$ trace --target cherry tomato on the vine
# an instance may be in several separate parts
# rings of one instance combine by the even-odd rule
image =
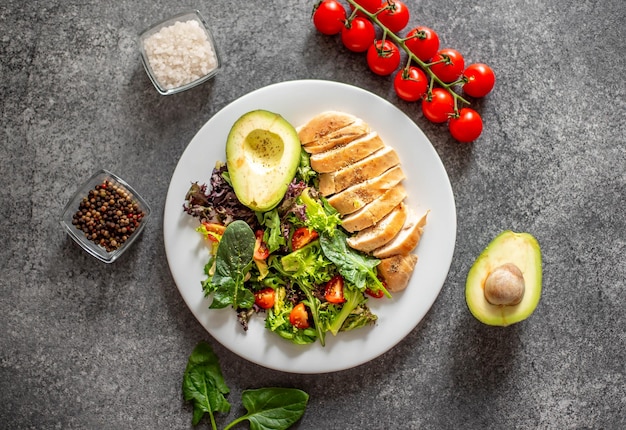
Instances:
[[[313,16],[313,23],[317,30],[323,34],[328,35],[334,35],[339,33],[344,26],[344,22],[346,19],[346,11],[342,4],[341,4],[335,0],[323,0],[314,7]]]
[[[354,52],[365,52],[373,42],[376,37],[374,25],[368,19],[357,16],[341,30],[341,38],[342,42],[346,48]]]
[[[426,75],[420,68],[411,65],[408,70],[404,69],[400,70],[396,75],[394,79],[394,89],[399,98],[411,102],[419,100],[426,92],[428,88],[428,80]]]
[[[376,40],[368,49],[366,57],[370,70],[379,75],[384,76],[389,75],[395,71],[400,65],[401,57],[398,47],[392,42],[388,40]]]
[[[459,117],[452,117],[448,124],[449,130],[453,138],[460,142],[467,143],[476,140],[481,134],[483,127],[483,123],[479,114],[474,110],[470,108],[462,108],[459,113]]]
[[[439,38],[437,33],[433,30],[424,26],[418,26],[410,31],[406,36],[405,41],[406,47],[416,56],[421,60],[425,62],[429,61],[437,52],[439,48]]]
[[[484,97],[492,90],[495,84],[495,75],[492,69],[488,65],[480,63],[476,63],[468,66],[463,73],[464,80],[466,81],[463,87],[463,91],[467,94],[473,97]]]
[[[432,59],[432,63],[440,62],[431,66],[431,70],[442,82],[449,83],[456,81],[461,75],[465,67],[464,57],[457,50],[450,48],[445,48],[438,51],[436,55]]]
[[[388,1],[384,1],[381,6],[382,7],[387,8],[378,14],[378,18],[382,24],[386,26],[391,32],[397,33],[404,29],[408,24],[410,17],[410,13],[408,8],[405,3],[399,0],[390,0]]]
[[[425,117],[430,121],[436,123],[442,123],[448,120],[449,116],[454,113],[454,101],[453,96],[443,88],[437,87],[432,89],[432,93],[430,99],[425,96],[422,102],[422,111]]]
[[[308,317],[308,313],[304,303],[300,302],[292,309],[289,316],[289,320],[292,325],[297,328],[301,329],[305,329],[309,327]]]
[[[255,292],[254,291],[255,304],[263,309],[268,309],[273,307],[275,302],[275,290],[269,287],[267,287]]]
[[[381,6],[381,0],[355,0],[355,2],[366,10],[371,13],[375,13]],[[351,4],[350,6],[353,11],[354,8]],[[363,15],[365,14],[360,14]]]

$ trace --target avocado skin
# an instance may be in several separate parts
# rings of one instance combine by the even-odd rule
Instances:
[[[498,235],[481,253],[475,261],[468,273],[465,291],[467,305],[472,315],[485,324],[495,326],[507,326],[522,321],[530,316],[536,308],[540,300],[542,285],[542,269],[541,250],[538,242],[530,233],[518,233],[508,230]],[[519,267],[523,274],[525,285],[524,297],[520,303],[512,306],[494,305],[488,302],[484,295],[484,284],[491,271],[504,263],[512,263]]]
[[[265,110],[258,109],[244,114],[234,123],[229,133],[226,144],[226,156],[228,169],[235,194],[241,203],[253,210],[263,212],[273,209],[283,198],[291,181],[294,177],[300,162],[301,143],[294,127],[279,114]]]

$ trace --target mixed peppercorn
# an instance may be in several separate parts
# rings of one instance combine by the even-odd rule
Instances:
[[[144,214],[129,192],[121,186],[114,183],[109,180],[105,180],[89,191],[88,195],[81,200],[78,211],[74,215],[72,221],[73,225],[84,233],[89,240],[105,248],[107,252],[111,252],[122,246],[139,226]]]

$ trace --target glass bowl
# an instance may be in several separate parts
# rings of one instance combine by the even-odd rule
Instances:
[[[141,33],[139,39],[139,47],[144,68],[158,92],[163,95],[169,95],[181,92],[196,86],[208,80],[217,74],[221,67],[221,60],[211,32],[205,20],[197,10],[193,10],[175,15],[156,24]]]
[[[104,169],[97,172],[83,183],[74,194],[63,210],[60,222],[70,237],[91,255],[106,263],[112,263],[128,249],[141,234],[151,214],[151,209],[145,201],[131,186],[118,176]],[[84,207],[88,199],[92,207]]]

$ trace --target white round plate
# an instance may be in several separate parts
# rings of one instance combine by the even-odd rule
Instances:
[[[164,211],[164,240],[168,262],[174,280],[185,302],[203,327],[220,343],[243,358],[266,367],[287,372],[312,374],[343,370],[368,362],[392,348],[416,327],[435,301],[447,276],[454,250],[456,234],[456,214],[453,194],[445,168],[430,142],[412,120],[389,102],[365,90],[341,83],[315,80],[301,80],[274,84],[252,92],[231,103],[216,114],[199,130],[182,155],[171,179]],[[278,113],[296,127],[303,124],[317,114],[327,110],[347,112],[365,120],[384,141],[398,152],[406,178],[404,182],[408,195],[406,203],[419,214],[430,211],[422,239],[416,251],[419,259],[407,289],[393,294],[393,298],[370,299],[368,303],[379,319],[375,325],[339,334],[335,337],[328,333],[325,348],[318,343],[304,346],[293,344],[264,328],[264,314],[254,315],[247,332],[242,329],[232,308],[209,310],[210,299],[204,297],[200,281],[205,278],[203,268],[209,258],[208,250],[200,234],[194,231],[199,222],[182,211],[186,193],[192,182],[208,183],[216,160],[225,161],[225,141],[232,125],[241,115],[256,109],[263,109]]]

